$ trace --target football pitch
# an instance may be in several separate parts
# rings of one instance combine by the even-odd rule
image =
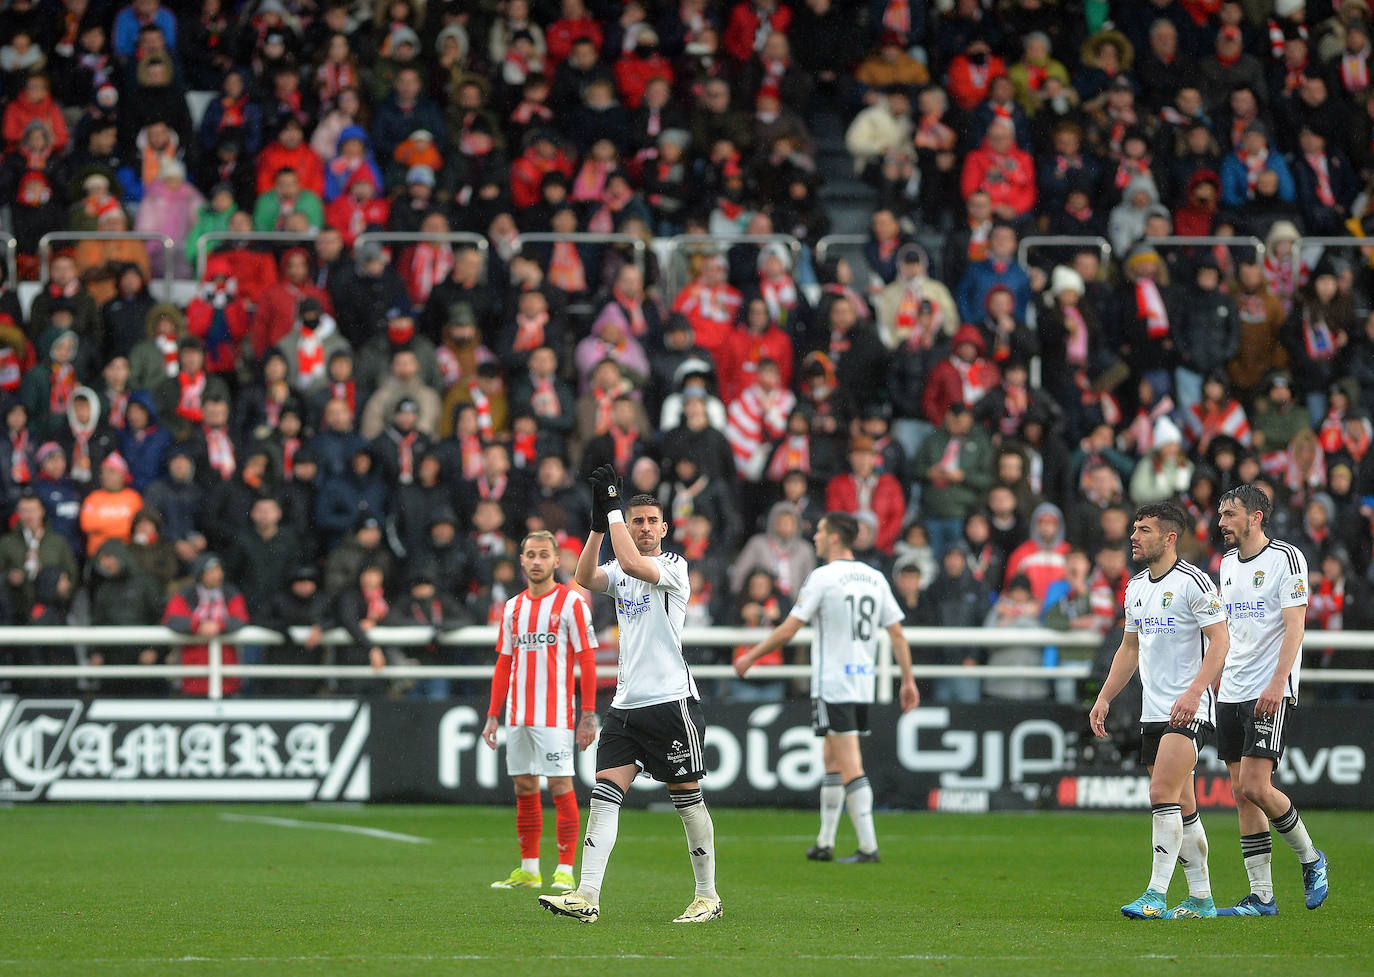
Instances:
[[[1331,860],[1332,895],[1319,911],[1305,911],[1297,860],[1277,837],[1273,854],[1279,918],[1130,922],[1117,909],[1143,891],[1148,875],[1149,815],[1034,814],[1002,815],[881,814],[876,818],[883,860],[879,865],[810,864],[802,856],[817,827],[813,811],[714,810],[723,920],[695,927],[669,923],[693,897],[682,824],[672,811],[626,811],[601,900],[601,922],[589,926],[536,909],[536,892],[489,889],[518,864],[512,809],[475,807],[139,806],[54,806],[0,809],[0,974],[211,977],[217,975],[681,974],[709,977],[860,974],[1039,975],[1229,975],[1244,973],[1367,975],[1374,971],[1374,813],[1312,811],[1305,820]],[[1247,891],[1233,814],[1207,814],[1214,891],[1222,904]],[[546,807],[544,878],[552,876],[553,815]],[[852,832],[842,822],[838,854],[853,850]],[[1171,906],[1186,894],[1181,868],[1170,894]]]

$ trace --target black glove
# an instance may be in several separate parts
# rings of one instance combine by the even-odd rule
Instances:
[[[608,533],[608,524],[606,516],[598,503],[598,499],[604,492],[604,481],[602,477],[602,469],[598,468],[588,478],[588,483],[591,487],[593,500],[591,509],[590,530],[603,535]]]
[[[612,465],[607,464],[597,469],[592,475],[594,497],[593,508],[603,522],[611,511],[620,511],[623,493],[623,483]]]

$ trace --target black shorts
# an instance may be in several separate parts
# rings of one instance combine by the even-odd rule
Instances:
[[[687,699],[630,709],[610,708],[607,712],[597,747],[597,769],[602,770],[635,764],[659,781],[671,784],[701,780],[705,773],[704,754],[705,721],[701,703],[695,699]]]
[[[1194,721],[1185,726],[1179,727],[1163,721],[1158,722],[1142,723],[1142,762],[1147,766],[1151,766],[1155,763],[1162,738],[1168,734],[1184,735],[1193,741],[1197,751],[1209,741],[1213,726],[1194,719]]]
[[[853,733],[863,736],[869,735],[868,716],[869,703],[847,702],[833,703],[820,699],[812,699],[812,724],[815,735],[819,737],[830,734]]]
[[[1219,759],[1228,763],[1237,763],[1244,757],[1258,757],[1270,759],[1277,766],[1286,745],[1287,721],[1293,706],[1286,698],[1281,700],[1277,713],[1271,717],[1260,718],[1255,715],[1256,699],[1240,702],[1220,702],[1217,706],[1217,750]]]

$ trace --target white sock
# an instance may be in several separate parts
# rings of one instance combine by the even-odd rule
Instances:
[[[1291,803],[1288,811],[1276,819],[1270,821],[1297,855],[1301,863],[1308,864],[1317,861],[1318,855],[1305,826],[1295,807]]]
[[[1180,804],[1154,804],[1152,808],[1152,844],[1153,850],[1151,879],[1148,888],[1162,894],[1166,894],[1179,856],[1183,838],[1183,826]]]
[[[824,776],[820,790],[820,829],[817,839],[817,846],[823,848],[833,848],[839,821],[845,805],[845,791],[840,774],[827,772]]]
[[[1267,902],[1273,901],[1273,885],[1271,873],[1272,853],[1272,840],[1269,831],[1240,836],[1241,843],[1246,871],[1249,879],[1251,892]]]
[[[872,812],[873,804],[873,793],[868,777],[861,775],[844,786],[846,806],[857,835],[859,850],[865,853],[873,853],[878,850]]]
[[[587,900],[594,904],[598,903],[605,870],[618,833],[618,820],[625,793],[609,780],[597,780],[592,792],[582,852],[582,873],[578,889]]]
[[[539,875],[540,870],[539,865],[539,860],[536,858],[522,858],[521,865],[522,869],[535,875]]]
[[[696,895],[712,899],[718,898],[715,887],[714,832],[712,820],[700,789],[680,791],[669,791],[670,797],[683,822],[695,879]]]
[[[556,867],[556,873],[566,873],[570,875],[573,874],[573,865],[569,863],[560,863]]]
[[[1196,811],[1183,819],[1182,841],[1178,861],[1183,865],[1188,884],[1190,896],[1199,899],[1211,898],[1211,893],[1208,862],[1208,841],[1199,815]]]

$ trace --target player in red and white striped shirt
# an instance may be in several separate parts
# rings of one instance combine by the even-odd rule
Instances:
[[[551,888],[565,891],[575,888],[572,862],[580,829],[579,814],[572,781],[574,749],[583,750],[596,738],[597,726],[595,703],[597,644],[587,603],[573,588],[556,582],[557,539],[548,531],[536,531],[522,540],[520,558],[529,588],[507,601],[502,616],[488,717],[482,735],[489,748],[496,749],[500,713],[504,710],[509,731],[506,740],[508,773],[513,777],[517,806],[517,831],[523,863],[506,879],[492,884],[493,888],[540,888],[539,851],[543,820],[539,778],[546,777],[556,810],[556,835],[559,858]],[[582,708],[574,729],[574,660],[580,673]]]

